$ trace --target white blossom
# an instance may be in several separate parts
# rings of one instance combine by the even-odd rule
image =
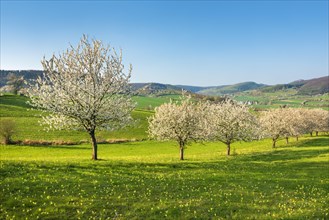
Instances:
[[[329,130],[329,111],[328,111],[321,109],[301,109],[301,113],[303,116],[303,121],[302,125],[304,130],[304,133],[309,133],[312,135],[313,132],[317,132],[315,133],[318,134],[318,132],[328,132]]]
[[[264,137],[268,137],[272,139],[272,147],[274,148],[276,147],[276,143],[280,137],[283,137],[289,134],[288,121],[285,117],[286,117],[283,109],[272,109],[262,113],[260,116],[260,122],[262,129]]]
[[[210,107],[208,111],[208,120],[211,130],[210,139],[217,140],[226,144],[227,146],[227,155],[230,155],[230,147],[231,143],[238,141],[250,141],[254,139],[258,138],[258,122],[256,117],[250,113],[248,107],[245,105],[236,103],[231,100],[227,100],[219,104],[215,104]]]
[[[163,104],[155,109],[155,114],[149,118],[149,127],[148,131],[150,137],[159,140],[172,140],[176,141],[179,145],[180,149],[180,159],[183,160],[184,158],[184,150],[186,147],[186,145],[193,141],[205,140],[208,132],[206,128],[207,124],[206,124],[204,119],[206,111],[205,109],[207,105],[206,103],[194,103],[191,101],[191,97],[185,97],[179,102],[171,102]]]
[[[58,56],[53,55],[50,60],[43,59],[42,63],[44,71],[44,75],[36,80],[35,84],[29,88],[28,92],[31,99],[31,105],[51,113],[43,119],[43,123],[52,129],[77,128],[82,128],[86,130],[91,137],[93,146],[93,159],[97,159],[97,143],[95,137],[95,129],[116,129],[124,126],[131,121],[131,112],[135,105],[130,98],[129,93],[129,81],[131,74],[132,67],[130,66],[128,73],[124,74],[124,66],[122,63],[122,53],[117,54],[115,50],[104,46],[101,41],[95,40],[89,41],[87,37],[83,36],[77,48],[71,47]]]

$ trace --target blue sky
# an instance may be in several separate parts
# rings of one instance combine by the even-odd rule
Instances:
[[[306,79],[328,75],[328,1],[299,1],[294,1],[44,1],[1,1],[1,69],[17,70],[30,69],[42,69],[40,61],[44,55],[48,59],[53,53],[58,54],[68,48],[70,43],[75,46],[83,34],[101,40],[115,48],[123,50],[124,62],[134,66],[131,82],[153,82],[207,86],[229,84],[247,81],[269,84],[285,83],[299,79]]]

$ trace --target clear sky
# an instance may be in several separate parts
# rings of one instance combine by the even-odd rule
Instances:
[[[300,1],[296,0],[288,1],[43,1],[1,1],[1,69],[9,70],[42,69],[40,61],[44,55],[48,59],[53,53],[58,54],[68,48],[71,43],[74,47],[84,33],[90,37],[99,39],[117,49],[122,49],[125,63],[130,63],[134,66],[132,82],[152,82],[206,86],[229,84],[247,81],[269,84],[286,83],[299,79],[308,79],[328,75],[328,1]]]

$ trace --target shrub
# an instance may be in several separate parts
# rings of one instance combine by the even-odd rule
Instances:
[[[1,135],[3,139],[3,143],[6,144],[11,144],[12,142],[12,137],[13,135],[16,131],[16,125],[14,121],[10,119],[1,119],[0,128],[0,135]]]

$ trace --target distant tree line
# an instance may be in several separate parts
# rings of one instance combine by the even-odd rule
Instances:
[[[41,70],[0,70],[0,87],[4,86],[8,83],[8,79],[9,75],[13,75],[12,74],[18,77],[22,77],[26,80],[29,81],[33,79],[37,79],[38,77],[43,75],[43,71]]]

